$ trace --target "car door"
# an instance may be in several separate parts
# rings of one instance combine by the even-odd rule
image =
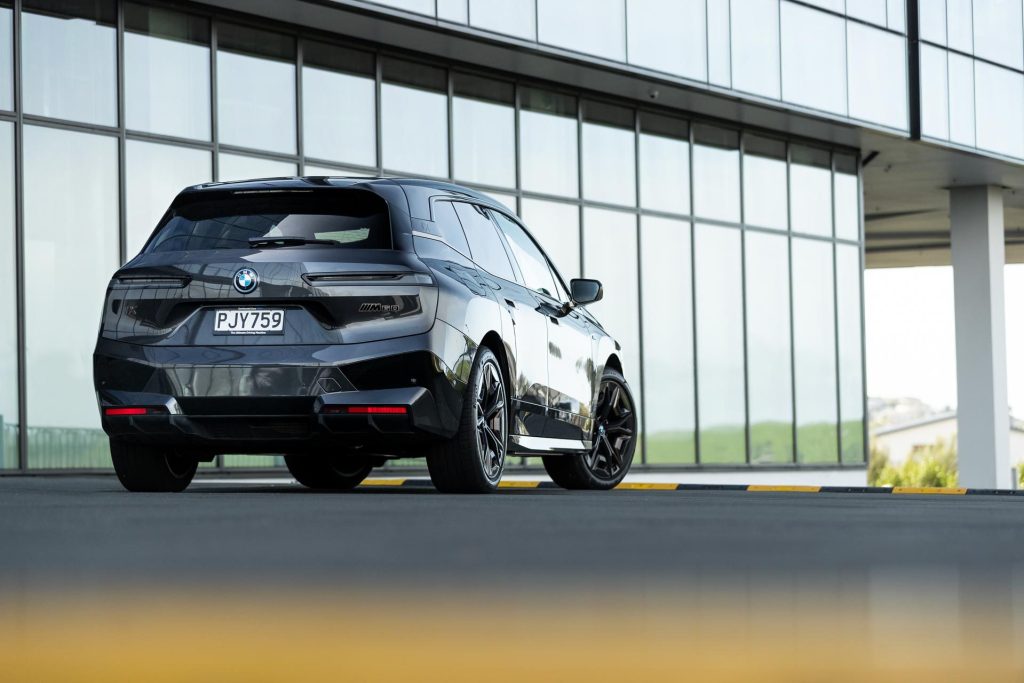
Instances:
[[[474,262],[491,275],[490,280],[499,304],[506,306],[513,323],[515,346],[515,362],[512,368],[514,386],[509,389],[514,404],[512,433],[525,436],[542,436],[546,430],[548,401],[547,326],[545,314],[538,310],[537,297],[516,281],[516,276],[506,250],[487,209],[468,202],[452,202],[465,233]]]
[[[545,437],[578,440],[586,439],[587,416],[591,399],[593,367],[590,330],[585,319],[568,305],[569,299],[553,271],[546,256],[529,234],[514,220],[498,212],[492,212],[505,237],[524,284],[534,295],[538,303],[538,312],[544,316],[547,329],[547,357],[549,392],[548,398],[549,420]]]

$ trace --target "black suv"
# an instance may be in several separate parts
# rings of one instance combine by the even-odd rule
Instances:
[[[551,479],[566,488],[609,489],[621,482],[631,463],[638,433],[635,404],[622,371],[618,345],[582,306],[602,299],[600,282],[575,278],[568,287],[535,241],[507,208],[478,192],[452,184],[425,180],[306,177],[205,184],[184,189],[175,199],[138,256],[116,272],[108,288],[94,360],[95,389],[116,472],[123,486],[132,491],[180,491],[189,485],[200,462],[222,454],[283,454],[291,475],[309,488],[350,489],[390,458],[425,456],[431,479],[442,492],[486,492],[496,489],[509,456],[541,456]]]

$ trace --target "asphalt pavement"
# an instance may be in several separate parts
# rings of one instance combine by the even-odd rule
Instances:
[[[183,494],[129,494],[110,476],[17,477],[0,477],[0,581],[80,581],[154,578],[167,575],[210,580],[319,578],[333,581],[424,580],[431,578],[459,582],[576,578],[603,581],[609,576],[671,580],[688,572],[731,573],[845,572],[883,567],[950,567],[987,572],[1024,567],[1024,497],[909,496],[721,491],[637,491],[581,492],[511,489],[484,496],[443,495],[428,489],[367,488],[345,493],[312,492],[294,484],[198,480]]]

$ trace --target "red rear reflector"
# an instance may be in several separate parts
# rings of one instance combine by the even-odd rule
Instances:
[[[356,414],[371,415],[403,415],[408,413],[408,406],[346,406],[326,405],[321,412],[328,413]]]
[[[104,411],[105,415],[110,416],[130,416],[143,415],[147,414],[148,409],[143,407],[119,407],[115,408],[106,408]]]

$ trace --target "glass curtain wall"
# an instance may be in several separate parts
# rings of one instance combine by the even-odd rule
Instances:
[[[425,0],[373,0],[378,4],[465,25],[521,41],[527,41],[607,62],[623,64],[696,83],[724,87],[753,98],[770,100],[903,131],[909,130],[907,87],[907,12],[905,0],[597,0],[468,0],[441,0],[435,4]],[[1016,0],[975,1],[975,41],[982,45],[978,56],[1015,66],[1022,59],[1020,5]],[[920,0],[922,16],[943,7],[944,0]],[[970,0],[948,0],[949,4],[966,6],[970,28]],[[979,10],[978,4],[995,6]]]
[[[583,275],[604,280],[606,297],[590,310],[622,344],[621,359],[640,406],[643,438],[637,460],[654,465],[864,463],[860,183],[857,157],[685,117],[518,83],[508,76],[392,57],[323,37],[307,41],[283,28],[253,27],[138,2],[123,2],[124,35],[117,39],[117,4],[25,0],[25,15],[38,14],[37,31],[24,34],[21,83],[26,111],[12,113],[0,79],[0,241],[12,262],[1,269],[0,304],[0,363],[0,467],[16,467],[21,457],[33,468],[108,466],[106,441],[99,429],[91,384],[91,338],[58,342],[53,320],[31,315],[18,325],[14,257],[24,259],[24,310],[42,310],[57,299],[74,302],[61,325],[93,330],[105,282],[115,266],[136,254],[176,193],[185,186],[208,181],[278,176],[403,173],[448,178],[471,185],[520,213],[566,280]],[[74,50],[85,51],[92,85],[49,92]],[[47,402],[55,386],[78,408],[53,415]],[[57,54],[37,54],[39,38],[67,42]],[[276,460],[226,457],[219,464],[268,465]],[[61,288],[59,274],[75,268],[76,288]],[[0,70],[3,62],[5,4],[0,0]],[[22,177],[16,177],[14,151],[23,139]],[[26,360],[22,385],[16,362]],[[20,230],[23,254],[13,251]]]

